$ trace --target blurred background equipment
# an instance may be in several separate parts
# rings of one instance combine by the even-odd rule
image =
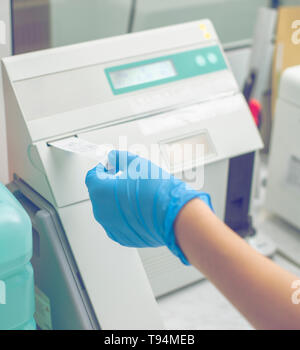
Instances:
[[[248,45],[251,40],[257,12],[260,7],[266,7],[270,5],[269,0],[168,0],[91,0],[87,1],[81,0],[13,0],[14,33],[17,39],[14,44],[16,53],[26,52],[49,47],[54,47],[107,37],[165,26],[208,17],[215,25],[223,44],[230,44],[239,42]]]
[[[286,69],[282,75],[279,92],[279,97],[276,105],[276,109],[269,161],[269,165],[268,186],[266,202],[267,208],[298,228],[300,229],[300,154],[300,91],[300,65]]]
[[[283,7],[278,10],[278,19],[276,36],[275,53],[273,62],[272,85],[272,106],[273,116],[275,116],[276,101],[277,101],[280,78],[282,73],[286,68],[300,64],[300,6],[296,7]],[[300,1],[288,1],[291,3],[300,5]]]
[[[224,44],[248,40],[252,38],[252,34],[258,8],[269,5],[269,0],[252,0],[250,1],[244,0],[169,0],[136,0],[135,10],[130,25],[130,31],[139,31],[184,22],[188,20],[196,20],[200,18],[209,18],[215,25],[216,29],[219,34],[221,42]]]
[[[265,152],[268,151],[271,128],[271,110],[270,106],[271,102],[271,70],[273,58],[274,46],[274,38],[276,26],[277,12],[275,8],[260,8],[258,12],[253,36],[251,54],[248,67],[249,72],[243,89],[245,97],[249,103],[250,108],[253,114],[256,124],[260,128],[264,143],[264,147]]]
[[[119,35],[127,33],[133,4],[132,0],[47,0],[49,8],[49,29],[50,43],[51,47],[55,47],[108,37]]]
[[[36,50],[49,48],[51,45],[50,41],[49,22],[49,0],[28,0],[24,1],[20,0],[14,0],[13,3],[13,50],[14,54],[17,54]]]

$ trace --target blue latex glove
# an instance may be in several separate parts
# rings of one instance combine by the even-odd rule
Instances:
[[[114,174],[108,172],[101,163],[87,173],[86,184],[88,188],[95,218],[103,227],[110,238],[123,246],[132,247],[152,247],[167,246],[185,265],[189,264],[186,258],[176,242],[173,225],[178,213],[186,203],[195,198],[200,198],[212,208],[209,194],[198,192],[192,189],[185,183],[171,175],[149,161],[136,155],[123,151],[111,151],[109,155],[109,162],[114,168]],[[152,174],[152,178],[148,175]]]

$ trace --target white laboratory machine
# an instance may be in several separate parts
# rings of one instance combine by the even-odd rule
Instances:
[[[285,70],[281,78],[278,98],[277,102],[271,142],[268,175],[268,181],[266,201],[267,208],[281,217],[299,229],[300,229],[300,137],[300,102],[299,98],[300,94],[300,66],[295,66]]]
[[[31,216],[34,229],[34,264],[38,299],[42,299],[40,309],[45,308],[44,299],[50,311],[41,322],[48,328],[100,328],[105,329],[158,328],[162,326],[155,298],[203,278],[195,268],[183,266],[166,248],[136,250],[120,246],[109,239],[102,228],[94,219],[88,193],[84,182],[87,171],[95,166],[95,161],[49,147],[50,142],[75,136],[91,143],[118,145],[120,136],[127,137],[128,145],[141,144],[150,148],[153,144],[160,145],[165,162],[169,164],[168,153],[164,153],[165,145],[178,142],[182,144],[198,143],[204,145],[204,160],[193,159],[189,166],[196,170],[204,165],[205,183],[192,183],[197,189],[209,192],[217,215],[243,236],[249,228],[248,219],[255,151],[262,147],[261,139],[245,100],[238,87],[211,22],[203,20],[95,41],[11,57],[3,60],[3,68],[8,134],[9,166],[15,180],[11,187]]]

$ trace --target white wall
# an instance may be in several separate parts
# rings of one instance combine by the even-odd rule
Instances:
[[[126,33],[128,30],[132,0],[90,0],[86,1],[82,0],[50,0],[50,17],[51,39],[51,45],[53,47],[72,44],[90,40],[98,39]]]
[[[133,31],[137,31],[157,27],[179,23],[187,21],[198,20],[208,18],[212,21],[220,38],[223,43],[229,43],[252,38],[254,23],[255,25],[256,15],[259,7],[265,7],[269,5],[270,0],[177,0],[137,0],[133,26]]]
[[[3,95],[2,78],[2,73],[0,68],[0,182],[6,184],[8,181],[8,166],[7,155],[6,132],[5,120],[4,103]],[[7,56],[11,55],[11,49],[12,51],[11,42],[11,15],[10,0],[0,0],[0,20],[2,23],[1,29],[3,30],[3,22],[5,29],[5,40],[0,42],[0,59]]]

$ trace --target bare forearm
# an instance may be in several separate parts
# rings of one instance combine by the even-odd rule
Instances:
[[[300,305],[294,305],[291,300],[292,291],[291,286],[293,281],[300,278],[281,268],[270,260],[262,256],[253,249],[242,239],[216,217],[204,203],[197,199],[187,204],[179,214],[175,224],[175,233],[179,245],[191,263],[207,276],[207,277],[256,328],[263,329],[300,329]]]

